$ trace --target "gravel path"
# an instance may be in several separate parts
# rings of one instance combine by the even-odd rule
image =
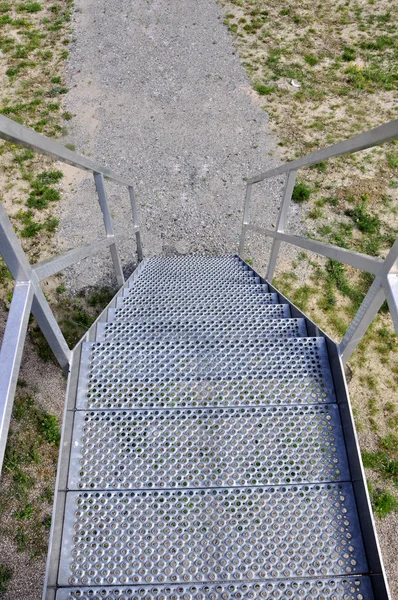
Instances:
[[[75,38],[70,47],[68,82],[67,109],[75,115],[66,142],[74,143],[77,150],[129,177],[135,182],[146,256],[176,252],[196,252],[222,253],[236,251],[240,229],[246,176],[278,163],[276,142],[269,130],[268,119],[251,87],[233,47],[232,39],[223,23],[223,15],[215,0],[189,0],[119,1],[110,5],[106,0],[77,0],[73,26]],[[77,182],[71,174],[71,190],[61,208],[60,247],[65,248],[100,237],[103,229],[91,179],[85,175]],[[126,233],[130,237],[121,246],[124,264],[128,265],[135,257],[127,192],[120,186],[107,184],[116,231]],[[258,191],[258,198],[254,200],[254,211],[263,222],[271,225],[275,223],[282,181],[280,177]],[[104,276],[104,254],[77,269],[76,287],[97,282]],[[245,256],[260,253],[260,239],[253,240]],[[110,265],[107,253],[105,259],[108,269]],[[261,256],[265,245],[261,240]]]

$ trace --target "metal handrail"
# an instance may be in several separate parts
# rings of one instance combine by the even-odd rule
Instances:
[[[100,173],[106,177],[127,186],[133,186],[132,182],[82,155],[70,150],[61,144],[42,135],[0,114],[0,138],[13,143],[33,150],[80,169],[87,170],[93,172]]]
[[[255,231],[273,239],[267,270],[266,279],[272,282],[278,258],[281,243],[284,242],[339,261],[375,275],[375,278],[346,333],[338,346],[342,361],[346,363],[376,315],[385,299],[387,300],[396,332],[398,333],[398,238],[395,242],[385,260],[317,241],[301,236],[286,234],[284,230],[298,170],[341,155],[350,154],[398,139],[398,119],[293,161],[288,162],[278,167],[251,177],[247,180],[242,228],[240,237],[239,254],[243,257],[245,240],[247,231]],[[269,230],[254,223],[250,223],[249,216],[252,185],[282,174],[287,174],[286,181],[275,230]]]
[[[74,249],[34,265],[30,265],[6,212],[0,202],[0,252],[15,281],[15,286],[0,353],[0,474],[3,461],[13,402],[27,329],[30,312],[32,312],[43,334],[62,368],[67,372],[69,370],[73,354],[67,343],[46,299],[40,287],[40,281],[93,254],[104,248],[109,247],[118,284],[123,285],[124,277],[117,242],[119,237],[115,236],[105,186],[104,176],[128,187],[134,230],[136,238],[138,261],[142,260],[143,256],[140,229],[133,185],[132,182],[116,174],[112,171],[5,117],[0,114],[0,137],[15,144],[34,150],[39,153],[50,156],[62,162],[93,173],[99,204],[102,212],[106,237],[89,245]]]
[[[343,141],[304,156],[296,160],[288,162],[280,166],[249,178],[247,183],[252,184],[260,182],[268,178],[277,176],[301,168],[310,166],[329,159],[347,154],[351,154],[391,141],[398,138],[398,119],[385,124],[347,139]]]

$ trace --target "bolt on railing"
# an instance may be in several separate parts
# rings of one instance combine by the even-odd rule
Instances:
[[[398,139],[398,119],[381,126],[348,139],[336,144],[252,177],[247,180],[242,228],[240,237],[239,254],[243,257],[246,234],[249,230],[257,232],[273,239],[266,275],[266,279],[271,283],[274,275],[281,243],[285,242],[346,264],[375,275],[375,278],[346,333],[338,346],[343,362],[347,361],[357,346],[386,298],[397,334],[398,332],[398,240],[395,242],[385,260],[317,241],[304,237],[284,233],[290,203],[298,169],[310,166],[337,156],[353,153]],[[250,223],[249,215],[252,186],[265,180],[286,173],[286,180],[275,231]]]
[[[27,329],[30,312],[32,312],[41,330],[64,372],[69,370],[72,353],[59,327],[40,286],[40,281],[93,254],[103,248],[109,247],[118,285],[123,285],[124,277],[105,187],[104,177],[124,185],[128,188],[136,241],[138,261],[142,260],[143,256],[139,222],[133,184],[109,170],[49,139],[5,117],[0,114],[0,137],[13,143],[52,157],[62,162],[93,173],[99,203],[103,217],[106,237],[89,245],[77,248],[32,266],[31,267],[4,208],[0,202],[0,252],[15,281],[15,286],[0,353],[0,473],[4,455],[13,402]]]

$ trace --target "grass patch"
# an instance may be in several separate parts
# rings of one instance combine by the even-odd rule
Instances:
[[[24,2],[26,3],[21,3],[17,4],[16,8],[17,12],[37,13],[38,12],[42,10],[42,5],[38,2]]]
[[[2,564],[0,566],[0,594],[4,594],[6,593],[8,589],[8,585],[12,578],[13,574],[13,570],[6,565]]]
[[[311,193],[311,188],[306,183],[302,182],[298,183],[296,183],[293,189],[292,196],[293,201],[299,204],[306,202],[310,199]]]
[[[384,518],[389,515],[389,514],[398,510],[398,502],[394,496],[389,492],[385,490],[378,488],[374,489],[373,486],[369,485],[369,492],[372,505],[374,511],[376,515],[380,518]]]
[[[261,95],[268,95],[274,93],[276,89],[275,86],[263,85],[265,84],[258,83],[254,83],[253,88]]]

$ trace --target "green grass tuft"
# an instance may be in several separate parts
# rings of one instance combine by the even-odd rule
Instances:
[[[299,204],[309,200],[312,190],[306,183],[302,182],[300,183],[296,183],[293,190],[292,197],[293,201]]]
[[[5,594],[7,591],[7,584],[11,581],[13,573],[12,569],[7,566],[1,563],[0,568],[0,594]]]

